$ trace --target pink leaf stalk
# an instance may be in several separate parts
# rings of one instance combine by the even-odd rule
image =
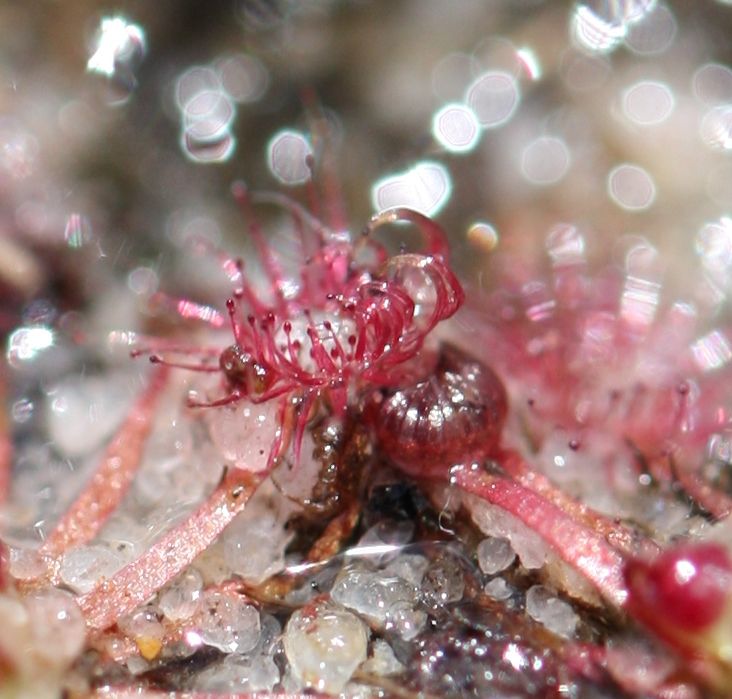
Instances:
[[[530,465],[516,453],[506,451],[498,459],[503,471],[515,479],[517,483],[531,490],[561,510],[577,522],[589,528],[604,537],[608,543],[621,552],[628,555],[651,555],[659,551],[659,547],[655,542],[634,532],[620,523],[598,512],[569,496],[555,485],[543,474],[531,469]]]
[[[459,466],[451,471],[452,481],[460,488],[504,509],[519,519],[549,543],[562,558],[580,572],[615,606],[621,607],[628,596],[622,573],[624,561],[622,555],[610,547],[605,539],[589,528],[578,523],[558,507],[536,493],[515,482],[500,476],[491,475],[468,466]]]
[[[85,544],[96,536],[108,518],[117,508],[126,494],[140,464],[142,453],[152,428],[158,400],[167,382],[168,368],[158,368],[152,373],[147,386],[136,401],[126,419],[108,447],[92,478],[48,537],[41,548],[41,553],[56,556],[73,547]]]
[[[190,517],[157,540],[145,554],[125,567],[111,578],[103,581],[93,590],[79,598],[79,603],[89,628],[101,630],[109,627],[120,617],[128,614],[151,597],[161,588],[187,567],[198,555],[211,546],[225,528],[244,507],[266,475],[251,473],[237,469],[232,469],[226,473],[219,485],[203,503]]]

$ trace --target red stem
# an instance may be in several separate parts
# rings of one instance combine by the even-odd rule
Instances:
[[[96,588],[79,598],[79,603],[89,627],[95,629],[105,629],[146,601],[190,564],[194,559],[214,542],[225,528],[244,507],[249,498],[268,474],[254,474],[238,469],[233,469],[227,473],[214,491],[189,518],[168,532],[153,544],[151,548],[138,559],[129,564],[108,580],[103,580]]]
[[[40,553],[56,556],[75,546],[79,546],[93,539],[109,517],[117,508],[124,497],[139,467],[143,451],[154,422],[156,406],[166,384],[169,371],[166,367],[159,367],[154,370],[147,386],[138,399],[107,449],[92,478],[50,534],[40,549]]]
[[[531,490],[554,505],[577,522],[602,535],[609,544],[622,553],[633,556],[650,556],[659,552],[660,548],[655,542],[634,532],[630,529],[574,499],[555,486],[545,475],[532,470],[517,452],[505,452],[499,456],[498,460],[503,470],[521,485]]]
[[[516,482],[462,465],[451,472],[452,479],[460,488],[502,508],[519,519],[544,539],[564,560],[581,573],[610,601],[617,606],[623,606],[628,594],[622,575],[624,558],[607,543],[604,538],[586,526],[579,523],[544,497]]]

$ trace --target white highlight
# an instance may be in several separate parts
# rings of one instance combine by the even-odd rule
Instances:
[[[372,202],[375,209],[379,211],[389,208],[401,206],[411,208],[424,214],[430,216],[438,212],[448,201],[452,190],[452,182],[448,171],[442,164],[432,161],[421,161],[408,171],[384,177],[375,183],[372,188]]]
[[[130,23],[124,18],[120,16],[102,19],[99,31],[96,40],[96,46],[94,52],[87,62],[87,70],[110,77],[114,75],[117,61],[126,59],[131,52],[137,49],[144,49],[145,39],[143,30],[137,25]]]

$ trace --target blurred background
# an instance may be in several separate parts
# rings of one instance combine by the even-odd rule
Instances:
[[[509,250],[530,265],[545,258],[545,237],[558,223],[576,226],[594,241],[590,254],[608,259],[630,239],[647,241],[664,252],[664,279],[673,279],[714,314],[724,306],[732,257],[732,3],[727,1],[389,0],[271,0],[56,2],[38,0],[0,4],[0,274],[3,328],[49,320],[73,327],[80,319],[72,313],[110,286],[145,300],[165,277],[164,288],[205,294],[191,277],[184,247],[196,235],[235,251],[243,242],[243,221],[229,193],[232,180],[243,179],[254,189],[282,191],[308,205],[314,200],[308,158],[313,155],[320,198],[329,172],[341,191],[348,222],[329,221],[358,231],[376,209],[405,204],[437,218],[450,233],[459,271],[475,285],[491,285],[486,265],[494,250]]]

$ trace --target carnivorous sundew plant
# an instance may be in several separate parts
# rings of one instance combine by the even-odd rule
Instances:
[[[411,0],[395,2],[398,21],[378,22],[378,4],[239,0],[225,19],[180,5],[182,34],[168,42],[167,7],[101,18],[90,25],[84,79],[70,92],[28,56],[11,58],[36,18],[0,43],[0,72],[18,93],[0,122],[0,333],[6,343],[0,385],[0,697],[298,698],[309,697],[557,697],[702,699],[732,692],[732,340],[727,299],[732,271],[729,166],[732,73],[710,38],[729,18],[728,2],[708,0],[704,14],[663,2],[493,3],[492,10]],[[18,78],[26,69],[55,90],[31,90]],[[24,12],[1,12],[0,37]]]
[[[527,693],[599,681],[626,691],[680,692],[693,678],[714,689],[728,682],[727,604],[732,562],[726,548],[715,540],[729,512],[729,500],[705,456],[726,420],[726,394],[707,373],[710,336],[697,337],[689,308],[673,304],[663,325],[648,318],[632,290],[642,285],[647,249],[634,251],[626,271],[591,272],[583,257],[584,239],[572,226],[553,230],[546,243],[553,263],[550,282],[527,289],[507,278],[471,312],[490,315],[478,325],[460,311],[465,292],[450,267],[446,236],[432,219],[406,208],[384,210],[355,237],[331,230],[294,202],[277,194],[251,194],[239,183],[233,189],[246,215],[257,256],[246,261],[194,241],[198,253],[214,259],[232,290],[220,308],[157,293],[151,303],[176,313],[182,330],[172,337],[120,335],[154,366],[79,492],[35,551],[11,545],[3,550],[4,616],[24,642],[2,646],[7,680],[33,684],[32,668],[44,664],[44,681],[81,683],[76,691],[106,693],[250,685],[253,690],[340,693],[355,679],[384,693],[397,693],[394,676],[403,676],[408,693],[445,685],[466,693],[488,690],[490,667],[499,685]],[[300,265],[289,276],[261,226],[254,208],[266,204],[281,208],[294,228]],[[704,516],[676,522],[687,542],[679,546],[655,533],[650,498],[674,508],[689,500]],[[423,240],[421,251],[390,254],[375,236],[379,226],[406,223],[416,226]],[[619,673],[640,649],[657,673]],[[439,324],[454,318],[480,337],[480,351],[457,329],[441,333]],[[438,637],[467,675],[459,681],[434,647]],[[172,514],[196,475],[199,503]],[[487,535],[471,553],[476,534],[468,520]],[[261,291],[247,267],[261,270]],[[522,628],[521,645],[509,640]]]

